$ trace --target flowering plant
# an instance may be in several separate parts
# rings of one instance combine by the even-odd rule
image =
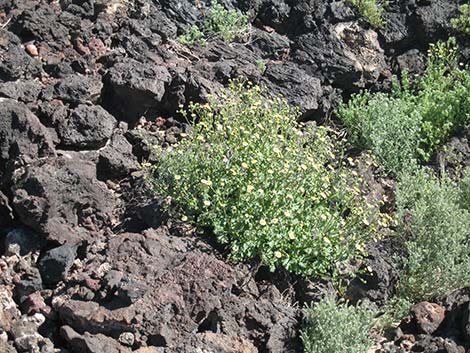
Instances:
[[[342,161],[338,150],[332,142],[327,128],[297,124],[298,110],[289,106],[283,98],[265,95],[262,88],[236,81],[217,96],[210,97],[208,104],[190,104],[185,116],[197,120],[193,131],[178,144],[159,152],[159,161],[148,172],[157,193],[171,197],[170,209],[182,219],[202,227],[210,227],[220,243],[228,245],[232,259],[239,260],[257,257],[272,269],[279,265],[298,274],[311,275],[330,272],[335,263],[363,253],[365,243],[373,237],[379,216],[366,202],[361,193],[362,181],[357,173],[349,173],[345,166],[355,162]]]

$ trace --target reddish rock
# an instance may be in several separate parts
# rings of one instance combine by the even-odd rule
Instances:
[[[27,314],[42,313],[46,315],[50,313],[51,309],[51,308],[46,305],[43,298],[39,292],[36,292],[32,293],[26,297],[23,303],[25,306]]]
[[[101,285],[100,281],[98,279],[86,278],[84,281],[84,285],[90,289],[94,291],[98,291],[100,289]]]
[[[74,46],[76,50],[79,54],[84,55],[90,54],[90,49],[86,46],[83,44],[83,40],[79,39],[77,39],[74,44],[75,44]]]
[[[445,309],[437,304],[424,301],[413,306],[412,305],[411,312],[413,317],[413,321],[416,325],[419,331],[427,334],[431,334],[435,332],[439,327],[445,317]]]
[[[39,52],[37,46],[32,43],[30,43],[25,45],[25,50],[26,48],[27,53],[33,57],[35,57],[39,56]]]

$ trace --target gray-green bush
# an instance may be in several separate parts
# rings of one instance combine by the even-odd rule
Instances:
[[[366,353],[373,344],[373,342],[369,336],[376,314],[371,308],[365,305],[351,306],[343,302],[337,302],[332,299],[328,299],[310,307],[305,310],[306,319],[301,334],[301,338],[304,345],[304,349],[306,353]]]
[[[401,221],[400,231],[402,235],[407,256],[404,262],[404,271],[401,276],[398,288],[398,296],[413,302],[431,299],[470,284],[470,212],[462,205],[463,189],[446,175],[439,178],[435,176],[428,170],[422,168],[411,174],[403,175],[397,186],[396,199],[398,216]],[[468,178],[462,185],[468,185]]]
[[[245,35],[249,32],[249,27],[248,16],[247,16],[236,10],[227,10],[216,0],[212,0],[208,15],[201,26],[193,25],[188,32],[176,38],[178,42],[185,45],[192,44],[196,44],[205,45],[207,42],[207,36],[217,36],[228,42],[234,41],[237,37],[241,37]]]
[[[415,166],[417,161],[428,161],[439,146],[452,134],[470,121],[470,72],[465,69],[461,69],[458,64],[458,50],[455,39],[451,38],[448,42],[432,45],[429,51],[427,68],[424,77],[420,78],[412,85],[405,73],[400,86],[396,83],[391,93],[383,93],[371,94],[365,91],[355,96],[346,104],[341,105],[338,111],[338,115],[348,128],[354,141],[363,147],[371,149],[388,171],[394,175]]]

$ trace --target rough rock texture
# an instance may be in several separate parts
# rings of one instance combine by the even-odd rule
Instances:
[[[12,206],[19,218],[24,224],[45,235],[48,239],[59,243],[74,242],[90,236],[87,231],[95,231],[109,224],[114,204],[114,197],[104,184],[96,180],[96,168],[94,164],[79,157],[75,154],[38,161],[17,171],[12,189],[13,199]]]
[[[228,352],[240,350],[237,346],[256,347],[259,351],[280,352],[291,352],[296,350],[296,310],[283,304],[279,292],[269,295],[263,294],[243,269],[236,270],[207,251],[210,249],[193,238],[179,238],[166,235],[162,228],[155,231],[147,231],[142,234],[128,233],[117,235],[110,241],[105,257],[109,271],[98,279],[101,283],[101,291],[95,294],[94,301],[83,301],[61,298],[62,303],[58,309],[61,320],[79,332],[99,333],[117,338],[124,332],[133,332],[138,341],[144,341],[155,346],[167,347],[165,351],[172,352],[190,345],[196,331],[200,343],[208,347],[215,346]],[[87,266],[91,272],[100,265],[101,258],[97,258]],[[213,337],[205,335],[213,332]]]
[[[11,99],[4,98],[0,98],[0,179],[8,168],[13,168],[13,163],[23,161],[28,163],[39,157],[45,157],[54,153],[53,143],[46,129],[40,122],[38,118],[23,104]]]
[[[65,148],[84,149],[96,149],[104,146],[113,133],[113,131],[117,123],[113,116],[109,114],[106,110],[99,106],[94,106],[80,105],[72,111],[69,117],[58,126],[57,130],[61,142],[61,146]]]
[[[435,332],[439,327],[443,321],[445,316],[445,309],[437,304],[433,303],[425,302],[420,303],[416,304],[411,308],[411,312],[413,316],[413,320],[416,325],[418,330],[422,332],[427,334],[431,334]]]
[[[70,75],[58,81],[54,86],[53,97],[66,102],[80,104],[78,103],[96,102],[100,96],[103,85],[101,81],[101,77],[93,76],[74,75]]]
[[[30,57],[21,47],[21,41],[17,36],[10,32],[1,28],[0,29],[0,51],[3,59],[0,62],[0,81],[4,81],[15,80],[23,77],[26,78],[30,78],[38,76],[41,71],[41,64],[36,60]]]
[[[77,247],[74,245],[65,244],[47,251],[44,254],[38,262],[38,267],[44,283],[49,284],[55,284],[63,280],[67,277],[73,262],[76,256]]]
[[[99,160],[97,164],[97,170],[98,178],[103,179],[110,179],[123,178],[129,175],[133,171],[139,169],[137,159],[133,153],[133,147],[122,134],[115,134],[110,140],[108,145],[99,152]]]
[[[170,81],[171,77],[168,71],[165,67],[141,63],[132,60],[116,64],[113,68],[109,70],[105,78],[106,86],[106,91],[104,97],[104,105],[116,116],[123,120],[134,122],[148,111],[155,108],[161,101],[165,92],[165,85]]]

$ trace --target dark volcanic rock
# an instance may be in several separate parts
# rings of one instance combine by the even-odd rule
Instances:
[[[447,172],[456,177],[461,177],[462,172],[468,168],[470,168],[470,127],[465,127],[457,135],[453,137],[444,145],[440,149],[436,155],[436,165],[440,168],[445,169]]]
[[[43,283],[40,272],[36,267],[26,266],[26,268],[22,268],[23,272],[21,275],[21,281],[16,285],[15,290],[15,297],[17,301],[23,304],[25,298],[33,293],[39,293],[43,288]]]
[[[9,206],[9,201],[7,197],[0,190],[0,228],[6,228],[12,225],[14,216],[13,215],[13,211],[10,205]]]
[[[74,153],[70,155],[42,161],[38,161],[24,168],[21,173],[16,174],[12,191],[14,197],[12,206],[17,213],[21,221],[33,229],[46,235],[48,239],[61,243],[72,242],[85,237],[84,227],[92,230],[96,227],[102,228],[109,223],[115,200],[113,195],[109,191],[104,184],[96,180],[96,171],[93,163],[78,158]]]
[[[99,160],[97,166],[97,172],[99,180],[113,179],[125,177],[129,175],[133,171],[137,170],[139,166],[135,157],[132,152],[133,147],[122,134],[115,134],[111,139],[106,147],[101,150],[99,154]]]
[[[28,229],[21,228],[11,230],[6,234],[5,241],[5,247],[8,253],[8,249],[12,247],[18,247],[18,252],[20,256],[24,256],[29,253],[36,250],[40,250],[44,243],[44,238],[39,234]]]
[[[451,31],[450,19],[457,14],[457,10],[458,2],[450,0],[451,1],[434,1],[424,2],[424,6],[419,6],[416,10],[414,18],[413,18],[416,22],[416,34],[418,35],[418,39],[426,43],[437,41],[439,39],[445,40]]]
[[[128,60],[117,64],[109,70],[105,77],[105,91],[103,104],[106,109],[122,120],[134,123],[146,112],[153,109],[158,109],[158,104],[160,103],[165,92],[165,85],[169,83],[171,79],[169,72],[165,67]]]
[[[38,263],[38,265],[43,281],[47,284],[55,284],[65,279],[68,275],[69,271],[76,256],[77,249],[76,245],[65,244],[47,251],[41,258]]]
[[[306,73],[299,69],[294,65],[287,65],[273,65],[269,67],[265,74],[269,81],[267,84],[270,90],[288,98],[290,103],[301,108],[305,115],[308,115],[319,107],[318,102],[323,92],[319,79],[310,76]]]
[[[96,103],[101,94],[101,92],[103,85],[100,77],[94,76],[71,75],[59,80],[54,87],[54,97],[62,100],[65,102],[76,104],[83,103]]]
[[[0,83],[0,96],[2,96],[23,102],[24,103],[34,103],[38,98],[44,85],[37,81],[8,81],[10,82]]]
[[[359,87],[363,87],[377,81],[380,75],[384,73],[387,68],[384,52],[379,43],[377,33],[372,30],[364,30],[355,22],[345,22],[331,26],[327,32],[312,32],[297,38],[293,57],[309,72],[317,72],[334,87],[338,87],[349,92],[355,91]]]
[[[90,106],[81,104],[71,112],[70,116],[57,126],[57,130],[62,146],[66,148],[87,149],[96,149],[104,146],[112,134],[117,122],[114,117],[100,106]]]
[[[49,6],[45,3],[38,5],[35,9],[28,9],[24,11],[12,27],[12,30],[25,41],[32,40],[42,41],[46,42],[50,45],[54,45],[58,48],[62,48],[70,45],[69,29],[60,22],[58,15],[51,6]]]
[[[14,80],[18,79],[22,77],[29,78],[39,75],[41,71],[41,66],[39,62],[28,55],[22,47],[20,39],[10,32],[0,28],[0,82]]]
[[[222,347],[221,352],[237,352],[236,346],[256,347],[259,351],[272,352],[295,352],[298,343],[295,339],[297,327],[296,310],[283,304],[280,296],[265,298],[259,292],[254,281],[249,279],[243,271],[239,272],[207,252],[204,245],[196,243],[196,239],[169,236],[162,229],[141,234],[119,234],[111,240],[106,256],[113,270],[124,274],[115,278],[116,292],[108,297],[104,306],[94,302],[84,302],[65,300],[59,311],[62,320],[79,332],[101,333],[116,338],[122,333],[130,330],[137,333],[136,337],[147,337],[147,343],[168,348],[165,352],[185,351],[184,346],[196,338],[204,343],[203,336],[195,333],[213,333],[206,345],[199,347],[207,349],[216,342]],[[125,283],[132,283],[133,289],[139,288],[139,296],[131,303],[122,299],[119,288],[129,288]],[[90,268],[96,268],[97,264],[89,263]]]
[[[470,302],[469,302],[463,307],[465,308],[463,312],[462,327],[463,335],[466,340],[470,342]]]
[[[21,160],[26,162],[30,162],[39,157],[43,157],[54,153],[53,145],[50,137],[46,129],[40,122],[38,118],[23,104],[17,101],[5,98],[0,98],[0,179],[3,172],[16,161]]]
[[[352,280],[348,287],[347,292],[348,296],[354,303],[365,298],[377,303],[385,304],[388,299],[393,295],[395,287],[399,278],[399,270],[396,261],[393,245],[390,239],[378,242],[374,242],[368,245],[366,249],[368,255],[365,260],[364,271],[356,278]]]
[[[82,335],[79,334],[70,327],[68,326],[62,326],[61,329],[61,334],[69,344],[72,349],[72,352],[81,353],[103,353],[107,352],[120,353],[129,353],[132,351],[127,348],[121,345],[115,340],[102,334],[93,335],[87,332]]]

